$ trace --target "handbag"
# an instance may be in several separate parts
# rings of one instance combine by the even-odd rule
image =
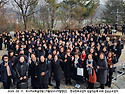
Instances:
[[[97,82],[97,78],[95,70],[93,68],[93,75],[91,74],[90,73],[88,82],[92,83],[96,83]]]
[[[28,82],[20,82],[22,83],[18,83],[17,86],[18,89],[28,89]]]

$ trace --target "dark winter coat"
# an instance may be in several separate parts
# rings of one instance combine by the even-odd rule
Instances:
[[[54,79],[55,81],[59,81],[64,78],[63,72],[60,65],[60,60],[57,60],[56,63],[53,59],[52,68],[54,75]]]
[[[7,82],[7,68],[3,65],[5,65],[5,62],[3,62],[2,61],[0,70],[1,72],[1,82]],[[8,64],[10,68],[10,70],[13,76],[13,71],[12,67],[11,62],[8,62]]]
[[[31,77],[31,84],[33,87],[37,87],[38,88],[39,87],[38,82],[39,84],[38,77],[38,65],[35,64],[37,63],[31,60],[31,64],[29,64],[29,73]],[[37,78],[34,77],[37,76]]]
[[[22,62],[18,62],[16,65],[16,69],[17,77],[17,82],[22,83],[23,82],[27,82],[28,79],[28,66],[26,62],[20,63]],[[20,80],[20,77],[24,77],[25,75],[27,78],[27,79]]]
[[[64,74],[66,78],[69,78],[71,75],[71,64],[72,66],[71,58],[72,60],[71,56],[66,56],[68,57],[63,60],[67,59],[66,63],[65,61],[64,64]]]
[[[103,60],[98,59],[97,66],[99,66],[99,68],[97,72],[97,81],[102,84],[105,84],[107,79],[107,70],[108,66],[107,62],[103,59]]]
[[[48,78],[48,71],[49,71],[48,67],[46,63],[46,61],[44,62],[39,62],[38,69],[38,75],[39,83],[40,85],[45,84],[47,84]],[[45,74],[43,77],[41,74],[43,71]]]
[[[48,77],[51,77],[52,75],[52,58],[51,60],[47,59],[46,61],[48,68]]]

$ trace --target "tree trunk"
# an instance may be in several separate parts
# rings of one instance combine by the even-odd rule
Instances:
[[[23,16],[24,26],[25,31],[27,28],[27,17],[25,16]]]
[[[53,29],[54,25],[54,19],[52,17],[51,22],[51,31]]]

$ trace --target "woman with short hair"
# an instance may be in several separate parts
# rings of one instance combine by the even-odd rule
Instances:
[[[106,62],[104,53],[101,52],[99,56],[99,58],[97,64],[97,70],[98,68],[97,75],[97,80],[100,84],[100,87],[98,88],[104,89],[104,85],[106,84],[107,78],[107,69],[108,67],[107,62]]]
[[[16,65],[17,81],[17,89],[27,89],[28,87],[28,66],[26,62],[25,61],[25,57],[26,56],[22,55],[19,57],[19,61]]]

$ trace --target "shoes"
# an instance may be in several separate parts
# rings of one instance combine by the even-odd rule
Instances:
[[[69,82],[70,85],[73,85],[71,84],[73,83]]]
[[[105,86],[108,86],[108,83],[106,83]]]
[[[88,89],[90,89],[90,87],[85,88]]]
[[[109,88],[111,88],[111,85],[108,85]]]
[[[76,83],[75,88],[77,88],[78,84],[77,85]]]
[[[59,87],[55,86],[54,88],[57,89],[61,89]]]
[[[78,83],[77,85],[76,83],[75,88],[79,88],[78,89],[81,87]]]
[[[77,88],[79,89],[81,86],[78,84]]]

